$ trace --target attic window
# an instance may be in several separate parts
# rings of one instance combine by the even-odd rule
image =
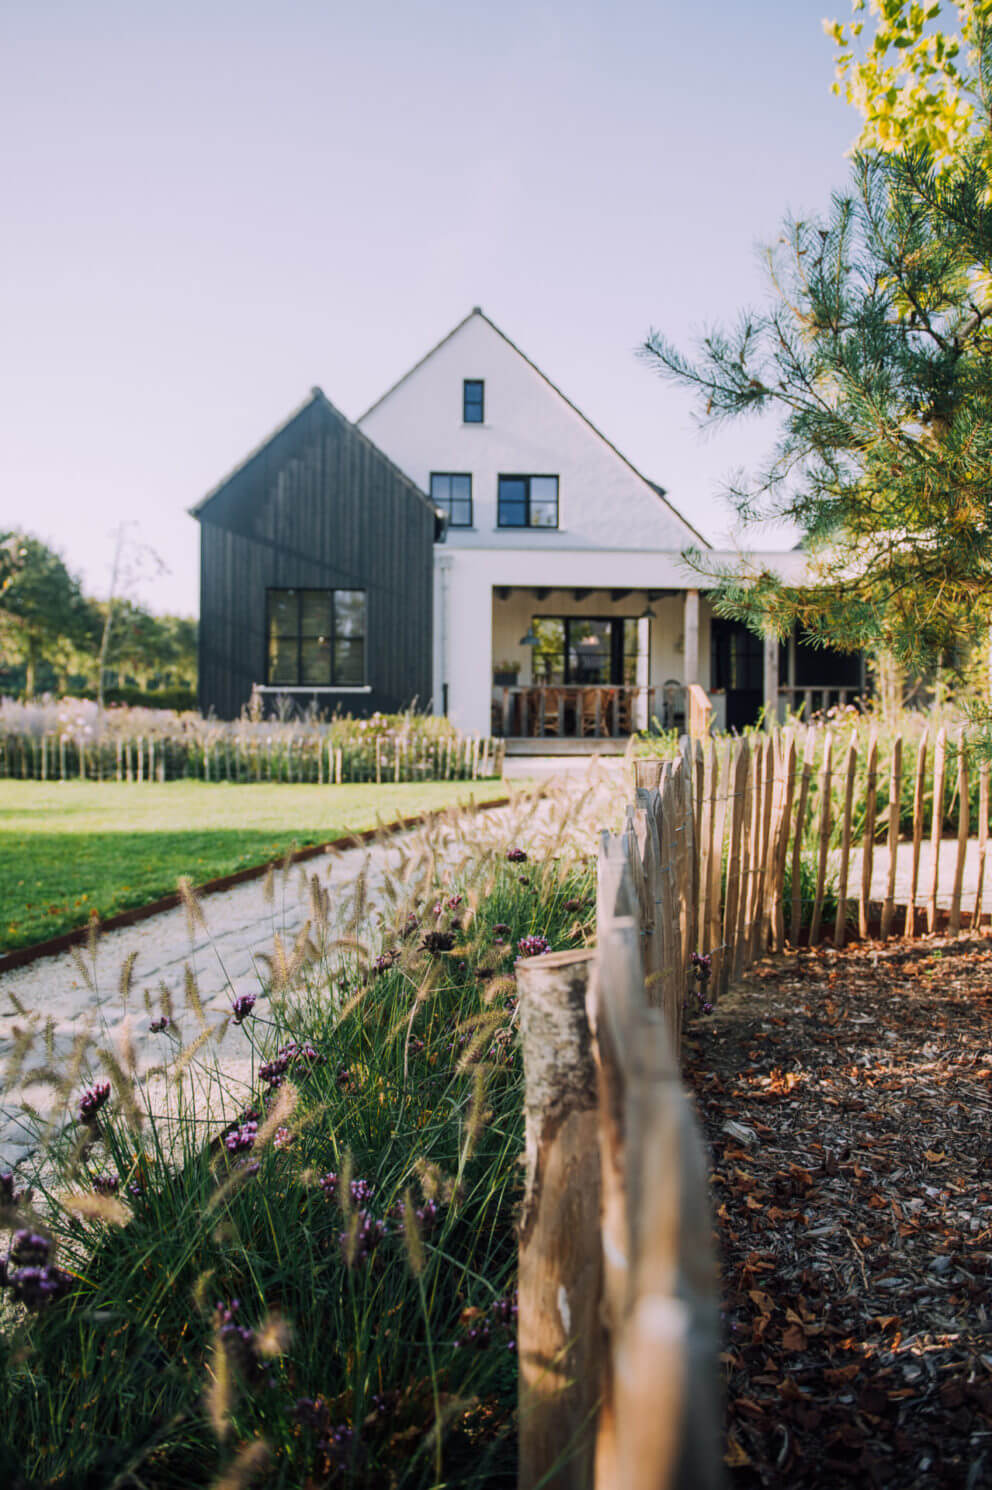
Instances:
[[[463,383],[463,423],[484,423],[484,380],[466,379]]]

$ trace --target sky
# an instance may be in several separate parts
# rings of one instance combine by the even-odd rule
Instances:
[[[187,510],[318,385],[353,420],[477,304],[711,540],[728,542],[733,516],[720,491],[734,471],[760,465],[775,432],[766,422],[699,431],[690,395],[657,377],[635,353],[653,327],[681,346],[765,297],[759,247],[776,239],[784,215],[821,211],[844,181],[858,116],[830,94],[832,55],[820,18],[847,12],[843,0],[575,1],[564,3],[427,0],[171,0],[168,5],[115,0],[2,0],[0,17],[0,403],[0,528],[21,527],[55,546],[92,595],[106,596],[117,531],[127,523],[131,596],[156,611],[197,612],[199,529]],[[762,531],[760,547],[785,547],[790,533]]]

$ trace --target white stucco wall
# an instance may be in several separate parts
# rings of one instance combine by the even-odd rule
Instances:
[[[692,530],[481,313],[474,313],[358,423],[363,432],[428,493],[432,472],[471,473],[473,480],[473,529],[451,529],[447,543],[456,548],[540,546],[560,553],[574,548],[679,550],[700,541]],[[497,483],[499,474],[557,475],[559,479],[559,529],[500,529],[497,525]],[[485,384],[484,424],[463,423],[462,387],[464,379],[482,379]]]
[[[484,734],[490,729],[493,661],[521,659],[521,682],[529,680],[530,654],[518,644],[533,614],[637,615],[644,609],[645,591],[685,590],[705,583],[679,557],[684,549],[702,545],[699,536],[480,312],[474,312],[358,422],[362,431],[427,493],[432,472],[472,474],[473,522],[470,529],[452,527],[435,552],[434,623],[434,709],[445,708],[459,729]],[[559,528],[500,529],[496,523],[499,474],[559,476]],[[684,680],[682,594],[652,601],[649,682],[659,690],[668,679]],[[482,379],[485,385],[485,421],[477,425],[463,423],[463,380]],[[698,681],[709,686],[710,611],[704,600],[700,608]],[[801,554],[773,555],[778,569],[792,577],[805,566]],[[540,603],[520,587],[562,592]],[[625,602],[611,602],[610,589],[635,591]],[[515,587],[509,602],[494,600],[495,588]],[[577,588],[596,592],[578,602],[570,592]],[[733,560],[735,555],[710,553],[707,558]]]

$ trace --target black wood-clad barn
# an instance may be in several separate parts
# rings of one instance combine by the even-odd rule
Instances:
[[[281,693],[303,708],[314,702],[321,711],[362,715],[430,704],[432,627],[432,554],[437,514],[426,495],[328,401],[318,388],[305,404],[191,511],[201,524],[201,579],[199,685],[201,710],[225,718],[237,717],[258,686],[269,704]]]

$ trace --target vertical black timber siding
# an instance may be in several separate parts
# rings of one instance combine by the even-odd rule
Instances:
[[[318,708],[358,715],[431,705],[433,509],[418,488],[319,394],[196,511],[201,525],[200,708],[221,718],[235,718],[249,701],[254,683],[265,683],[267,587],[361,588],[367,593],[366,693],[318,694]]]

